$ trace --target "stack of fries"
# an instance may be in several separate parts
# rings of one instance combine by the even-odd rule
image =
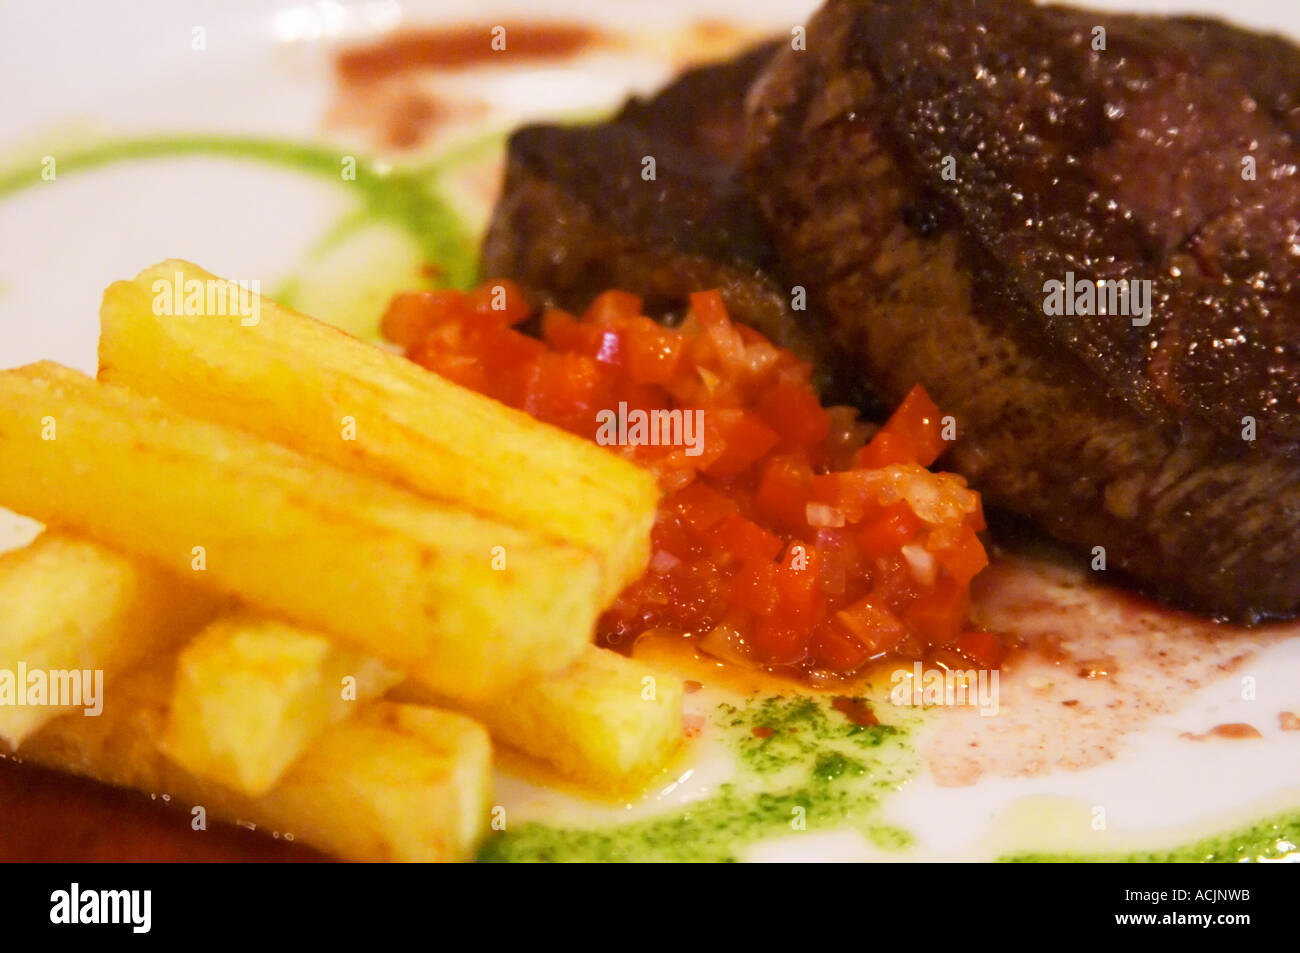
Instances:
[[[0,739],[18,757],[202,807],[206,816],[262,824],[350,860],[458,860],[473,855],[492,815],[490,737],[585,783],[623,791],[660,771],[681,738],[681,683],[590,644],[594,620],[611,599],[645,568],[658,491],[651,476],[616,456],[262,298],[253,314],[154,307],[160,289],[200,286],[240,291],[193,265],[171,260],[106,289],[102,308],[99,380],[49,363],[0,372],[0,503],[48,527],[29,548],[0,557],[0,669],[101,671],[106,685],[100,716],[50,704],[0,707]]]

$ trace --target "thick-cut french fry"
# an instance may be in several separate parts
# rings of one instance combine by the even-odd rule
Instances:
[[[682,681],[608,650],[590,646],[576,662],[561,672],[520,685],[491,702],[468,706],[458,703],[454,706],[483,722],[498,742],[518,749],[556,768],[563,776],[621,793],[643,782],[662,768],[682,741]],[[394,690],[390,697],[427,703],[441,703],[437,696],[407,682]]]
[[[192,419],[157,401],[48,363],[0,373],[0,504],[37,519],[158,561],[164,568],[234,593],[260,610],[330,634],[342,645],[383,660],[449,697],[477,700],[493,696],[524,679],[561,668],[583,652],[600,607],[598,566],[592,554],[475,516],[220,425]]]
[[[216,620],[180,650],[164,744],[171,757],[192,772],[253,795],[265,791],[320,731],[366,700],[394,685],[398,675],[375,661],[336,647],[323,636],[287,624],[242,614]],[[477,706],[476,714],[492,723],[496,739],[551,764],[565,776],[606,789],[625,789],[660,768],[681,739],[681,692],[678,682],[613,652],[588,646],[575,664],[553,675],[522,683],[502,702]],[[16,553],[0,559],[0,606],[16,607],[11,617],[0,616],[0,632],[30,633],[24,640],[46,652],[55,647],[45,621],[61,614],[89,636],[107,640],[115,652],[140,645],[135,657],[159,647],[152,637],[174,630],[173,614],[189,606],[197,618],[181,633],[192,633],[211,613],[214,599],[141,561],[95,543],[47,533],[21,561]],[[121,580],[131,580],[134,599],[129,625],[101,613],[117,601]],[[405,683],[389,697],[428,703],[438,697],[427,689]],[[41,615],[17,610],[28,591],[42,594],[29,605],[51,609]],[[356,703],[340,698],[340,679],[354,675]],[[5,565],[22,564],[24,572],[7,579]],[[56,589],[63,591],[66,600],[54,607]],[[98,635],[88,627],[97,621],[106,627]],[[32,558],[40,550],[50,551],[43,560]],[[52,717],[58,710],[36,709]]]
[[[645,569],[658,494],[653,476],[613,454],[426,371],[408,361],[264,299],[246,300],[256,308],[230,308],[228,294],[236,287],[185,261],[167,261],[106,289],[101,310],[100,376],[173,403],[188,413],[252,431],[277,442],[400,482],[428,496],[461,503],[487,516],[593,550],[603,563],[602,595],[607,602]],[[226,307],[198,293],[185,308],[174,308],[176,289],[216,287]]]
[[[143,659],[176,644],[199,629],[216,614],[222,601],[141,559],[125,556],[107,547],[49,531],[27,547],[0,556],[0,739],[16,745],[46,722],[76,708],[50,704],[56,700],[47,692],[39,705],[24,696],[35,680],[45,680],[50,687],[75,681],[84,707],[96,707],[104,701],[98,690]]]
[[[353,716],[327,729],[269,792],[255,799],[189,773],[164,756],[161,745],[175,660],[171,655],[125,674],[115,686],[99,719],[68,714],[49,723],[17,750],[20,758],[122,787],[171,796],[173,803],[202,810],[207,818],[249,822],[281,832],[343,859],[366,862],[463,860],[471,856],[486,827],[490,808],[491,752],[487,731],[467,717],[431,708],[380,701],[363,706]]]
[[[180,650],[169,715],[163,742],[167,754],[190,771],[255,797],[266,793],[317,735],[354,712],[358,705],[378,697],[400,680],[400,674],[373,659],[335,646],[326,637],[277,621],[242,614],[217,619]]]

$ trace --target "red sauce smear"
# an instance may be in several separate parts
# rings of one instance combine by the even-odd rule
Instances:
[[[833,701],[831,707],[845,715],[852,724],[864,726],[878,726],[879,721],[873,710],[864,699],[842,696],[836,696]]]
[[[454,71],[494,62],[567,58],[576,55],[601,39],[603,34],[589,26],[559,22],[502,22],[498,24],[461,24],[435,28],[398,31],[373,43],[344,50],[336,56],[336,69],[340,78],[349,82],[370,82],[417,69]],[[504,36],[496,43],[495,49],[493,28],[497,26],[504,28]]]

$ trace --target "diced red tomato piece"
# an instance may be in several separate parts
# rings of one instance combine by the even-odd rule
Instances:
[[[907,629],[902,620],[892,611],[871,598],[867,597],[835,613],[835,620],[854,636],[858,642],[866,648],[871,655],[893,649],[907,634]]]
[[[629,380],[625,377],[619,376],[612,381],[615,405],[620,401],[628,404],[629,409],[643,409],[648,411],[656,409],[673,410],[671,397],[657,384],[638,384]]]
[[[492,318],[508,325],[519,324],[533,312],[520,286],[508,279],[500,278],[487,281],[475,288],[465,296],[473,312],[482,317]]]
[[[969,593],[967,588],[950,579],[940,578],[930,592],[918,596],[903,612],[903,617],[910,629],[924,638],[937,643],[949,643],[961,630],[969,611]]]
[[[746,411],[729,420],[718,421],[724,446],[723,451],[707,466],[707,472],[713,477],[728,477],[736,475],[765,456],[779,442],[779,436],[756,415]]]
[[[790,382],[778,382],[765,393],[758,404],[757,412],[768,425],[778,433],[785,448],[815,448],[825,441],[830,429],[830,417],[810,388]]]
[[[491,381],[488,373],[475,356],[442,351],[436,348],[417,347],[412,353],[412,358],[428,370],[464,387],[482,393],[488,393],[491,387]]]
[[[689,297],[690,311],[705,329],[724,327],[728,329],[731,327],[726,308],[720,290],[713,290],[691,293]]]
[[[809,625],[819,621],[824,612],[825,600],[820,588],[820,555],[814,547],[796,542],[788,548],[777,570],[775,584],[779,597],[780,612],[783,617]]]
[[[735,608],[751,614],[757,618],[767,618],[777,609],[779,596],[775,585],[776,565],[769,562],[745,562],[737,570],[733,578],[730,596],[730,604]]]
[[[871,595],[879,600],[879,604],[891,607],[896,610],[909,604],[921,594],[921,589],[907,561],[898,553],[877,560],[877,567],[872,580]]]
[[[989,564],[988,556],[974,529],[967,525],[963,529],[955,547],[937,550],[934,555],[956,581],[964,585],[968,583]]]
[[[946,448],[947,443],[942,437],[940,411],[920,384],[914,386],[872,441],[864,449],[864,453],[885,434],[887,441],[895,442],[899,452],[908,447],[912,454],[910,461],[928,467],[938,459]],[[883,450],[878,448],[876,454],[888,455]],[[902,460],[892,460],[889,462],[910,462]]]
[[[812,469],[795,457],[772,457],[764,465],[755,496],[755,506],[762,515],[775,522],[788,532],[806,532],[806,512],[813,480]]]
[[[1004,654],[1003,647],[1000,640],[994,634],[981,630],[972,630],[961,633],[956,639],[956,649],[983,669],[991,669],[1000,667]]]
[[[901,501],[884,508],[878,514],[860,526],[857,531],[857,540],[864,554],[872,558],[883,557],[897,552],[906,544],[915,538],[924,524],[907,503]]]
[[[737,511],[718,522],[709,532],[709,541],[717,550],[728,553],[738,559],[771,562],[785,546],[780,537],[764,529],[756,523],[742,516]]]
[[[817,664],[842,674],[849,674],[858,670],[870,659],[873,652],[853,635],[833,622],[826,622],[814,629],[810,642],[811,656]]]
[[[865,470],[856,469],[825,474],[814,477],[812,487],[812,499],[831,505],[845,515],[846,522],[853,524],[861,522],[870,516],[876,516],[882,509],[877,499],[878,489],[874,487],[868,478],[872,475]]]
[[[542,319],[543,340],[557,351],[593,356],[599,352],[602,344],[602,332],[599,327],[579,322],[574,316],[560,309],[552,309],[545,312]]]
[[[824,539],[829,544],[825,532],[818,535],[818,551],[821,555],[821,563],[819,584],[824,595],[831,601],[837,600],[844,595],[848,587],[848,560],[845,554],[837,549],[829,548],[823,544]]]
[[[667,383],[674,378],[684,352],[684,344],[681,337],[649,320],[637,319],[629,325],[626,335],[628,345],[625,366],[632,379],[639,383]]]
[[[522,401],[527,384],[527,368],[534,362],[549,355],[542,343],[509,328],[484,321],[467,333],[464,347],[466,352],[475,356],[487,375],[488,388],[485,392],[499,400],[515,405]]]
[[[641,315],[643,306],[641,297],[625,291],[617,290],[608,290],[597,295],[584,314],[584,321],[599,325],[625,318],[634,318]]]
[[[698,536],[690,532],[684,521],[678,513],[661,509],[652,532],[652,542],[654,550],[662,550],[680,559],[693,559],[704,553],[704,548]]]
[[[762,657],[777,665],[792,665],[802,660],[807,653],[808,641],[808,631],[807,626],[770,619],[759,619],[755,627],[752,638]]]
[[[858,453],[855,464],[861,469],[877,469],[896,464],[916,463],[922,454],[920,450],[903,436],[881,428]]]
[[[399,293],[391,300],[380,322],[380,329],[385,338],[406,349],[414,348],[420,345],[429,331],[442,321],[463,316],[465,312],[464,298],[459,292],[448,290],[431,290]]]
[[[728,497],[702,482],[696,481],[668,497],[668,504],[679,512],[686,526],[693,532],[702,538],[712,528],[736,512],[736,504]]]
[[[567,353],[551,353],[530,364],[524,390],[523,409],[540,419],[591,439],[597,427],[596,411],[607,407],[608,401],[601,399],[601,378],[597,363],[587,356]]]

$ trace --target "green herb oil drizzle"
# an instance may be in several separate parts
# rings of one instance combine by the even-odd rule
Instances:
[[[706,798],[648,818],[606,827],[564,828],[534,822],[490,836],[479,857],[480,861],[737,861],[748,846],[763,840],[809,831],[856,830],[882,851],[901,851],[912,844],[911,834],[880,819],[881,801],[911,776],[916,765],[906,728],[894,725],[858,726],[812,696],[775,696],[734,705],[722,704],[713,713],[711,729],[722,732],[737,756],[738,774]]]
[[[1010,855],[999,858],[1002,862],[1024,863],[1033,862],[1172,863],[1232,863],[1281,859],[1300,855],[1300,813],[1288,813],[1269,818],[1239,830],[1209,836],[1183,846],[1139,852],[1121,852],[1090,854],[1060,853],[1030,853]]]
[[[121,162],[194,156],[237,159],[285,167],[315,175],[355,194],[361,201],[361,212],[348,218],[349,225],[380,221],[402,231],[418,248],[423,258],[440,269],[442,282],[453,287],[469,287],[477,277],[477,247],[468,230],[441,195],[440,180],[456,161],[456,156],[421,167],[397,170],[361,156],[355,157],[355,177],[344,178],[344,158],[353,154],[320,145],[270,139],[195,134],[113,140],[59,155],[58,166],[60,177]],[[0,198],[43,182],[40,162],[32,161],[0,177]],[[478,143],[459,148],[458,154],[471,156],[480,154]],[[338,234],[330,234],[328,241],[338,241]]]

